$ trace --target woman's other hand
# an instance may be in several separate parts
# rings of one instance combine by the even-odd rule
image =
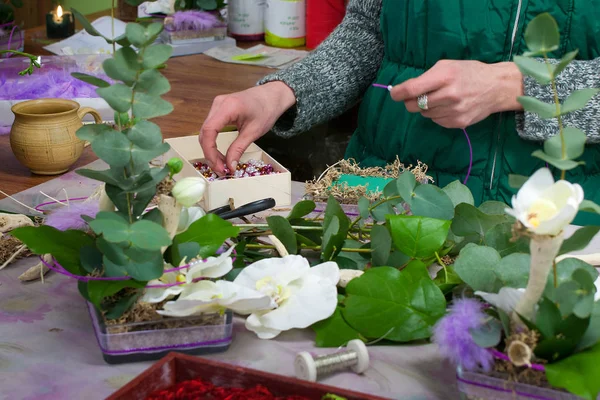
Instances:
[[[270,130],[282,114],[296,103],[295,96],[292,90],[285,83],[277,81],[248,89],[244,91],[222,96],[217,96],[214,100],[209,114],[200,131],[199,140],[207,161],[213,170],[218,173],[224,173],[225,163],[229,169],[234,171],[241,156],[250,145]],[[221,154],[217,148],[216,139],[218,135],[227,125],[236,125],[240,135],[230,146],[226,155]]]
[[[465,128],[476,123],[497,112],[522,110],[521,106],[517,101],[517,97],[523,95],[523,77],[515,63],[507,62],[492,64],[487,64],[477,61],[441,60],[419,77],[406,81],[391,88],[391,96],[396,101],[403,101],[408,111],[414,113],[419,112],[425,117],[446,128]],[[417,98],[422,95],[427,95],[427,110],[419,108]]]

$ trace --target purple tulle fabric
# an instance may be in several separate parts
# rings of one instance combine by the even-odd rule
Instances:
[[[179,11],[172,15],[173,22],[167,26],[169,31],[183,31],[187,30],[198,31],[206,31],[222,25],[224,24],[215,14],[203,11],[192,10],[188,11]]]
[[[98,212],[99,204],[97,201],[87,201],[89,202],[76,203],[70,202],[68,206],[59,206],[49,214],[45,221],[45,225],[51,226],[59,230],[64,231],[69,229],[84,230],[88,228],[87,223],[80,217],[83,215],[94,218]]]
[[[442,318],[434,327],[433,340],[438,346],[441,354],[453,361],[455,364],[460,365],[467,370],[474,370],[481,367],[485,372],[491,370],[493,363],[493,356],[488,350],[478,346],[471,337],[470,330],[480,328],[487,317],[483,310],[483,304],[474,299],[465,298],[455,300],[447,315]]]

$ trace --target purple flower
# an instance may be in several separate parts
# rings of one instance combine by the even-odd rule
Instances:
[[[491,370],[493,363],[493,357],[488,350],[480,347],[474,342],[470,333],[470,329],[477,329],[483,325],[487,317],[482,310],[484,305],[477,300],[464,298],[455,300],[448,314],[439,321],[434,328],[433,340],[438,346],[442,354],[457,364],[468,370],[473,370],[480,367],[485,371]]]
[[[172,16],[173,20],[172,28],[176,31],[183,31],[187,30],[198,31],[205,31],[222,25],[222,23],[215,14],[203,11],[193,10],[183,11],[177,12]]]
[[[75,203],[71,202],[68,206],[62,206],[52,211],[45,221],[45,225],[51,226],[62,231],[70,229],[85,230],[88,228],[87,223],[80,217],[83,215],[94,218],[98,212],[99,207],[98,202],[92,201],[87,201],[80,203]]]

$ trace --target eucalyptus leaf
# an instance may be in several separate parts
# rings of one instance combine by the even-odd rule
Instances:
[[[162,44],[159,44],[148,47],[143,54],[143,69],[153,69],[163,64],[171,57],[173,50],[170,45]]]
[[[133,106],[133,114],[138,118],[149,119],[166,115],[172,112],[173,108],[172,104],[158,96],[152,95],[146,93],[136,92],[134,97]]]
[[[137,47],[142,47],[152,43],[160,33],[163,29],[162,24],[154,23],[150,24],[148,27],[144,27],[143,25],[135,23],[128,23],[126,26],[126,37],[130,43]]]
[[[267,222],[269,227],[273,233],[273,235],[279,239],[285,247],[289,254],[296,254],[298,251],[296,236],[294,231],[289,221],[285,218],[281,216],[274,215],[267,217]]]
[[[123,84],[116,84],[105,88],[101,88],[97,89],[97,93],[116,111],[122,113],[128,112],[132,104],[133,92],[131,88]]]
[[[513,253],[501,259],[498,263],[493,266],[493,270],[500,281],[502,287],[521,288],[527,287],[531,258],[529,254],[517,253]]]
[[[552,118],[556,116],[556,105],[543,102],[533,97],[527,96],[520,96],[516,99],[523,107],[525,111],[530,112],[537,114],[540,118],[544,119],[548,119]]]
[[[368,219],[370,215],[370,210],[369,212],[370,205],[370,201],[366,198],[361,196],[358,201],[358,206],[361,218],[364,219]]]
[[[502,287],[502,285],[494,271],[494,267],[500,262],[501,258],[499,254],[495,249],[488,247],[470,244],[461,251],[459,256],[455,261],[454,268],[459,277],[470,287],[475,291],[481,291],[490,293],[494,293]]]
[[[529,178],[525,176],[513,174],[509,174],[509,186],[514,189],[520,189],[525,183]]]
[[[594,303],[594,307],[590,317],[589,325],[579,343],[576,350],[579,351],[593,346],[600,341],[600,301]]]
[[[91,145],[94,152],[99,158],[113,167],[124,167],[130,163],[132,154],[131,153],[132,144],[128,138],[122,133],[111,129],[104,132],[93,140]]]
[[[514,253],[527,253],[529,249],[529,238],[520,237],[513,241],[513,224],[509,222],[500,224],[496,225],[486,232],[483,243],[487,246],[496,249],[502,257],[504,257]]]
[[[328,200],[325,212],[323,225],[324,235],[323,233],[322,251],[321,256],[323,261],[327,261],[335,258],[341,249],[348,232],[350,223],[348,218],[339,204],[331,195]]]
[[[88,124],[83,126],[77,130],[76,135],[80,140],[87,141],[91,143],[97,138],[108,132],[116,132],[109,126],[105,124]]]
[[[556,77],[568,66],[571,61],[573,61],[578,54],[578,49],[575,50],[567,53],[560,59],[559,63],[553,66],[552,65],[553,70],[553,74],[555,78]]]
[[[153,160],[157,157],[169,151],[171,147],[168,143],[161,143],[161,144],[152,149],[146,149],[139,147],[135,145],[131,146],[130,152],[131,156],[131,159],[135,165],[142,164],[146,164]]]
[[[140,74],[139,78],[136,85],[135,90],[138,92],[143,92],[149,95],[155,96],[159,96],[165,94],[171,90],[171,86],[168,80],[158,71],[154,69],[150,69],[152,70],[147,70]]]
[[[109,87],[110,83],[102,79],[92,75],[76,72],[74,72],[70,75],[77,79],[97,87]]]
[[[454,216],[454,206],[450,198],[440,189],[436,186],[427,184],[428,185],[420,185],[415,188],[413,196],[410,203],[411,212],[415,215],[420,216],[440,219],[445,220],[452,220]]]
[[[149,221],[153,222],[156,224],[162,225],[164,221],[164,219],[163,214],[159,208],[153,208],[153,209],[149,211],[143,215],[143,219]]]
[[[592,280],[596,280],[599,274],[596,268],[576,258],[566,258],[557,263],[556,270],[556,276],[557,280],[556,285],[558,287],[567,282],[571,281],[574,272],[579,269],[586,271],[592,278]],[[555,289],[554,274],[550,273],[548,277],[544,294],[544,295],[555,301],[554,295]]]
[[[591,99],[593,97],[600,91],[600,89],[592,88],[581,89],[572,91],[563,104],[561,108],[561,116],[571,112],[584,108]]]
[[[508,206],[504,203],[499,201],[485,201],[477,208],[482,212],[489,215],[500,216],[507,218],[510,217],[506,214],[506,210]]]
[[[413,173],[409,171],[405,171],[396,179],[397,190],[399,194],[402,198],[407,204],[412,205],[412,198],[414,194],[414,190],[417,185],[415,177]]]
[[[81,25],[86,32],[92,36],[99,37],[103,38],[107,43],[112,44],[113,40],[104,36],[89,22],[85,16],[75,9],[71,7],[71,11],[75,18]]]
[[[502,327],[501,322],[493,318],[492,318],[477,329],[470,329],[469,332],[473,340],[479,347],[484,348],[492,348],[496,346],[500,343],[502,335]]]
[[[387,216],[396,214],[395,210],[393,208],[392,204],[389,202],[383,202],[376,207],[371,209],[371,214],[374,220],[378,222],[386,220]]]
[[[588,318],[592,312],[594,305],[594,297],[596,290],[592,276],[586,271],[582,269],[576,269],[572,275],[572,279],[561,284],[554,293],[554,300],[559,306],[561,314],[565,317],[572,313],[579,318]]]
[[[538,15],[528,23],[524,34],[526,45],[531,52],[540,53],[550,53],[558,48],[560,41],[559,29],[555,19],[548,13],[544,13]]]
[[[123,81],[126,85],[131,86],[137,79],[137,75],[142,66],[139,64],[137,53],[131,47],[123,47],[117,50],[112,58],[106,59],[103,63],[103,71],[112,79]]]
[[[292,220],[302,218],[308,215],[314,211],[316,207],[315,202],[310,200],[302,200],[295,204],[287,218],[288,220]]]
[[[398,189],[398,186],[396,180],[391,180],[386,184],[384,188],[383,193],[384,198],[395,197],[400,196]],[[398,202],[402,201],[402,199],[399,199]]]
[[[372,266],[385,266],[388,260],[391,251],[392,245],[392,239],[388,230],[385,226],[379,225],[374,225],[371,231]]]
[[[143,120],[139,121],[126,131],[127,136],[132,143],[143,149],[153,149],[160,145],[163,141],[162,135],[159,126],[149,121]]]
[[[587,247],[600,230],[600,226],[586,226],[580,228],[576,231],[568,238],[564,241],[559,251],[559,255],[575,252],[583,249]]]
[[[600,381],[597,376],[600,376],[600,364],[598,361],[600,358],[600,343],[598,343],[588,350],[574,354],[567,358],[560,361],[545,365],[546,375],[549,382],[553,387],[566,389],[570,392],[587,400],[596,400],[600,392]]]
[[[537,61],[538,60],[528,57],[520,56],[516,56],[512,59],[523,75],[529,76],[534,78],[540,85],[546,85],[551,81],[552,77],[552,69],[549,70],[548,66],[545,63]]]
[[[570,160],[561,160],[563,159],[553,157],[541,150],[537,150],[532,153],[532,156],[536,157],[561,170],[565,170],[565,171],[573,169],[579,166],[584,164],[584,162],[578,162]]]
[[[474,199],[472,194],[468,187],[457,180],[452,182],[446,186],[442,189],[450,199],[455,207],[459,204],[466,203],[470,205],[474,205]]]
[[[445,314],[446,302],[443,294],[428,276],[416,282],[405,278],[401,272],[394,268],[388,267],[380,267],[368,270],[361,276],[352,280],[346,288],[347,297],[344,303],[345,307],[342,311],[343,318],[347,321],[349,325],[367,338],[379,338],[384,337],[388,340],[400,342],[406,342],[430,337],[432,327]]]
[[[450,221],[416,216],[395,215],[388,217],[388,224],[395,247],[403,253],[411,257],[420,258],[425,258],[433,256],[436,252],[440,250],[444,244],[450,227]]]
[[[129,241],[129,231],[130,225],[124,218],[115,213],[101,211],[96,215],[96,219],[90,222],[89,224],[96,234],[103,235],[104,239],[112,243],[120,243]]]

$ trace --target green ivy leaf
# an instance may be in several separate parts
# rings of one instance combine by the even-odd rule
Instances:
[[[158,96],[152,95],[146,93],[136,92],[134,97],[133,106],[133,114],[138,118],[149,119],[166,115],[173,111],[173,107],[171,103],[163,99]]]
[[[80,252],[80,262],[81,266],[87,273],[91,273],[98,272],[102,270],[102,259],[103,255],[95,246],[91,245],[92,246],[85,246],[81,247]]]
[[[358,263],[354,260],[346,257],[340,256],[338,255],[334,260],[338,265],[339,269],[359,270],[361,269]]]
[[[359,339],[360,337],[357,331],[352,328],[344,319],[340,307],[337,307],[333,315],[327,319],[316,323],[312,325],[312,329],[316,332],[316,336],[315,343],[317,347],[338,347],[347,344],[350,340]]]
[[[561,116],[571,112],[584,108],[591,99],[593,97],[600,91],[600,89],[592,88],[581,89],[572,91],[571,93],[563,103],[561,109]]]
[[[163,64],[171,57],[173,50],[170,45],[162,44],[157,44],[159,45],[154,45],[147,48],[146,49],[143,55],[143,68],[148,70],[149,69],[153,69]]]
[[[79,230],[71,230],[61,231],[46,225],[42,225],[38,227],[24,227],[15,229],[11,231],[11,235],[21,241],[29,248],[32,253],[39,255],[50,254],[68,271],[77,275],[82,275],[83,271],[80,267],[80,253],[82,246],[93,246],[93,240],[91,236]]]
[[[105,314],[105,318],[109,320],[114,319],[118,319],[127,311],[132,307],[141,296],[143,292],[141,291],[136,291],[136,292],[128,296],[122,298],[115,303]]]
[[[80,140],[87,141],[91,143],[97,138],[108,132],[116,132],[112,128],[105,124],[88,124],[83,126],[77,130],[76,135]]]
[[[496,346],[500,343],[502,335],[502,324],[496,319],[492,318],[477,329],[470,329],[469,332],[473,340],[479,347],[484,348],[492,348]]]
[[[267,217],[267,222],[269,227],[273,233],[282,243],[285,247],[289,254],[297,254],[298,250],[296,236],[294,231],[289,221],[285,217],[275,215]]]
[[[133,96],[133,92],[131,88],[123,84],[117,84],[104,88],[100,88],[95,91],[116,111],[122,113],[126,113],[130,109],[132,104],[131,101]]]
[[[331,195],[328,200],[325,212],[323,226],[324,231],[322,245],[322,251],[321,256],[323,261],[327,261],[332,259],[339,254],[347,235],[350,223],[348,218],[339,204]]]
[[[351,280],[346,289],[347,297],[344,303],[345,307],[342,311],[342,315],[349,325],[367,338],[379,338],[384,336],[388,340],[400,342],[406,342],[430,337],[433,325],[445,314],[446,302],[443,294],[428,276],[416,282],[405,278],[402,272],[390,267],[380,267],[367,270],[361,277]]]
[[[494,271],[496,265],[500,262],[501,258],[499,254],[495,249],[488,247],[469,244],[460,253],[454,264],[454,268],[459,277],[469,286],[475,291],[479,291],[495,293],[502,285]]]
[[[458,204],[465,203],[470,205],[474,205],[474,200],[473,196],[471,192],[466,185],[457,180],[452,182],[446,186],[442,189],[450,199],[455,208]]]
[[[565,145],[565,156],[563,159],[562,150],[562,142],[560,134],[557,134],[548,139],[544,143],[544,152],[550,156],[559,159],[573,160],[581,156],[585,149],[585,144],[587,140],[586,134],[582,131],[576,128],[570,127],[565,127],[563,132]]]
[[[513,240],[513,231],[512,233],[513,224],[509,222],[496,225],[488,231],[486,233],[484,239],[484,244],[497,250],[502,258],[514,253],[527,253],[529,248],[529,240],[525,238],[521,237],[516,240]]]
[[[137,79],[137,75],[142,66],[139,64],[137,53],[131,47],[123,47],[115,52],[113,57],[105,60],[103,63],[103,69],[109,77],[115,80],[123,81],[128,86],[132,86]]]
[[[600,391],[600,380],[596,378],[600,375],[600,364],[598,361],[600,358],[600,343],[587,350],[573,355],[560,361],[546,365],[545,367],[547,379],[552,386],[565,389],[574,394],[588,400],[596,400]]]
[[[537,150],[532,153],[532,156],[536,157],[561,170],[565,170],[565,171],[573,169],[579,166],[584,164],[584,162],[578,162],[570,160],[561,160],[563,159],[553,157],[541,150]]]
[[[413,215],[448,220],[452,220],[454,216],[454,205],[450,199],[442,190],[435,186],[427,184],[429,185],[420,185],[415,188],[413,196],[409,204]]]
[[[559,48],[560,39],[559,28],[554,18],[548,13],[544,13],[538,15],[532,20],[528,24],[524,34],[526,44],[531,53],[539,54],[549,53]]]
[[[371,231],[371,246],[372,266],[385,266],[387,262],[390,255],[392,244],[392,239],[388,230],[385,226],[379,225],[374,225]]]
[[[132,144],[128,138],[122,133],[111,129],[104,132],[95,138],[91,145],[94,152],[97,156],[111,166],[116,168],[125,166],[129,164],[131,159],[131,150]]]
[[[560,325],[562,318],[561,313],[557,306],[552,301],[545,297],[544,297],[540,303],[536,316],[536,325],[543,339],[553,337],[556,333],[556,329]]]
[[[574,60],[578,53],[578,49],[575,50],[567,53],[560,59],[559,63],[553,66],[550,67],[553,68],[553,73],[554,77],[556,77],[568,66],[570,62]]]
[[[543,340],[540,340],[534,350],[536,356],[550,362],[554,362],[569,356],[573,353],[589,324],[589,318],[581,319],[572,314],[567,317],[560,319],[554,326],[554,332],[553,336],[543,338]]]
[[[552,118],[556,116],[556,105],[552,104],[545,103],[533,97],[527,96],[519,96],[517,99],[518,101],[523,107],[525,111],[534,113],[539,115],[540,118],[544,119],[548,119]]]
[[[294,207],[286,219],[291,220],[302,218],[311,213],[315,210],[316,206],[315,201],[306,200],[302,200],[294,205]]]
[[[459,285],[463,283],[463,282],[455,271],[452,266],[446,266],[446,268],[439,271],[436,275],[434,282],[440,289],[445,295],[451,293],[454,288]]]
[[[583,249],[587,247],[592,240],[597,234],[600,230],[600,226],[586,226],[581,228],[574,232],[572,236],[565,240],[560,248],[559,255],[575,252]]]
[[[479,209],[466,203],[462,203],[457,206],[455,210],[455,216],[452,222],[452,232],[457,235],[465,237],[475,234],[483,238],[487,232],[491,230],[495,226],[508,221],[504,215],[493,215],[487,214]]]
[[[388,217],[388,224],[394,244],[401,252],[411,257],[420,258],[425,258],[430,257],[440,250],[446,239],[450,226],[450,221],[416,216],[395,215]]]
[[[520,175],[513,174],[509,174],[509,186],[514,189],[520,189],[525,183],[528,179],[528,177]]]
[[[87,74],[75,72],[70,74],[74,77],[74,78],[82,81],[97,87],[109,87],[110,83],[98,77]]]
[[[126,288],[141,288],[145,287],[146,282],[137,282],[132,280],[110,281],[103,281],[93,280],[88,282],[87,289],[91,301],[97,308],[101,308],[102,302],[106,297],[109,297],[114,295]]]
[[[520,56],[516,56],[512,59],[523,75],[529,76],[534,78],[540,85],[545,85],[549,83],[552,78],[551,72],[546,64],[547,63],[540,62],[535,59],[528,57]]]
[[[153,149],[160,145],[163,141],[161,131],[158,125],[146,120],[141,120],[126,131],[127,136],[132,143],[143,149]]]

